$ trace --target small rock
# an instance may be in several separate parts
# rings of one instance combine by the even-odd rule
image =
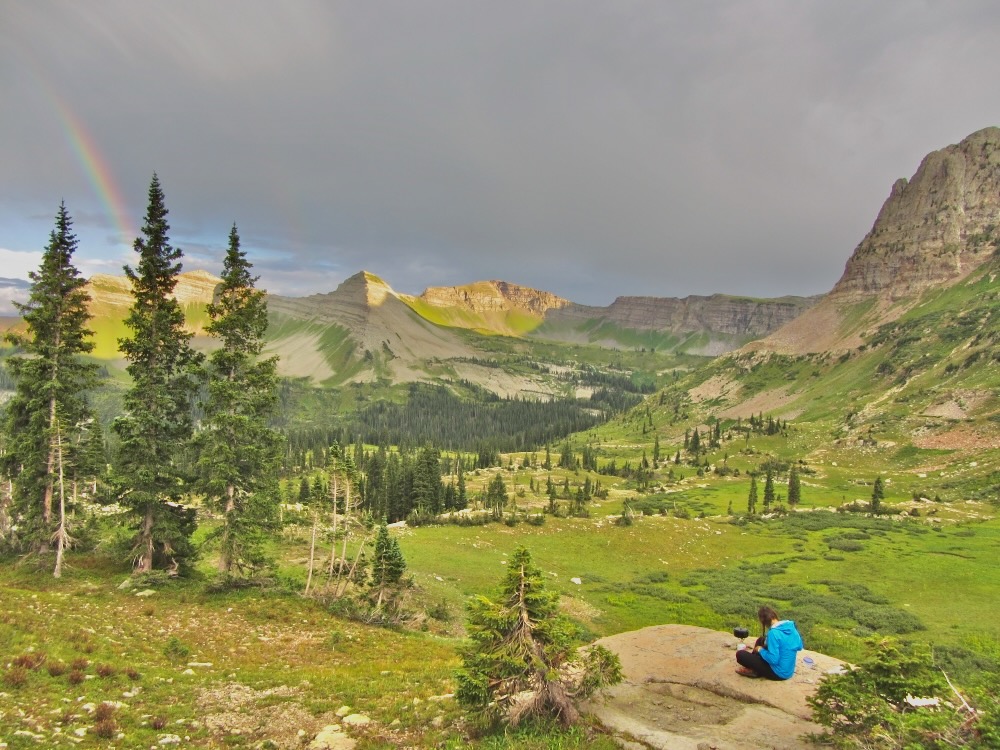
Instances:
[[[450,699],[454,698],[454,694],[444,694],[442,695],[430,696],[427,700],[431,702],[439,702]]]
[[[142,591],[136,592],[135,595],[137,597],[143,598],[151,596],[155,594],[155,590],[151,589],[147,589]]]
[[[371,723],[371,719],[363,714],[352,714],[343,718],[343,723],[349,726],[364,726]]]
[[[356,741],[342,732],[340,725],[328,725],[320,731],[308,746],[308,750],[350,750],[355,747]]]
[[[181,739],[178,735],[170,734],[159,736],[158,743],[160,745],[166,745],[179,744],[181,741]]]
[[[209,662],[190,662],[186,665],[189,667],[203,667],[205,668],[214,666]]]
[[[443,715],[438,715],[433,718],[430,723],[434,728],[440,728],[444,726],[445,720]]]
[[[578,585],[582,585],[582,579],[578,577],[574,577],[570,579],[571,583]]]
[[[349,706],[343,705],[336,711],[336,715],[338,718],[342,718],[350,714],[352,710]]]
[[[86,728],[80,728],[74,729],[73,734],[79,737],[83,737],[85,736],[87,731]]]
[[[399,718],[395,718],[390,724],[389,726],[392,727],[397,727],[401,725],[401,722]]]
[[[424,701],[422,699],[418,697],[414,697],[412,700],[412,704],[415,706],[420,704]]]
[[[195,673],[193,669],[189,668],[187,668],[180,674],[185,675],[194,675]]]

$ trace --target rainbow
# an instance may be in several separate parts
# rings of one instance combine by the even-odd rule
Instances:
[[[92,136],[84,124],[63,100],[58,97],[47,85],[42,87],[56,112],[66,141],[99,199],[119,236],[119,242],[130,247],[136,233],[128,218],[128,213],[123,196],[113,176],[111,169]]]

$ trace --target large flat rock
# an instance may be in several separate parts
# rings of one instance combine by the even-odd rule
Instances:
[[[587,704],[586,710],[623,740],[640,746],[678,750],[755,750],[759,748],[803,749],[811,747],[801,738],[806,733],[821,732],[821,728],[810,721],[811,711],[805,699],[814,693],[823,673],[843,669],[843,662],[817,652],[800,651],[795,675],[786,682],[744,678],[736,674],[735,652],[738,641],[732,635],[694,626],[660,625],[614,636],[597,641],[620,656],[625,681]],[[808,656],[813,664],[803,661]]]

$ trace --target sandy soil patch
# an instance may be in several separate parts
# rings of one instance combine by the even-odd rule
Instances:
[[[953,420],[963,420],[967,418],[967,413],[956,401],[952,400],[929,407],[923,412],[924,416],[943,418]]]
[[[717,413],[717,417],[732,419],[739,417],[745,418],[753,414],[761,413],[772,414],[781,419],[793,419],[802,413],[802,409],[790,409],[781,411],[797,398],[797,394],[789,393],[787,386],[761,392],[742,402]]]
[[[296,699],[301,697],[301,690],[286,686],[259,691],[237,682],[228,682],[202,690],[198,697],[198,706],[202,713],[201,718],[206,727],[222,740],[235,734],[249,740],[269,740],[272,747],[291,750],[302,746],[302,740],[298,735],[299,730],[305,731],[307,736],[312,736],[324,726],[338,721],[337,717],[331,714],[315,717]]]
[[[924,449],[939,449],[969,451],[981,451],[1000,447],[1000,434],[992,433],[987,433],[978,428],[968,425],[959,425],[952,429],[933,435],[927,435],[914,439],[913,443],[916,447]]]
[[[551,398],[554,394],[554,390],[542,380],[512,374],[506,371],[496,368],[485,367],[467,362],[456,362],[453,366],[457,378],[471,381],[478,384],[502,397],[510,397],[516,395],[528,393],[536,395],[543,395],[547,398]]]
[[[710,378],[703,383],[688,392],[692,400],[697,403],[722,397],[735,397],[739,392],[741,387],[738,382],[724,376],[717,375]]]
[[[281,339],[265,348],[264,356],[279,356],[279,360],[277,370],[280,377],[304,377],[319,381],[325,380],[334,374],[320,351],[320,334],[299,333]]]

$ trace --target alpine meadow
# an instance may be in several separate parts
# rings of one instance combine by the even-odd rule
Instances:
[[[376,274],[361,270],[328,293],[299,297],[267,294],[233,223],[219,274],[184,270],[184,253],[171,238],[170,190],[154,173],[125,275],[80,275],[72,205],[57,205],[54,228],[0,351],[0,601],[0,748],[540,748],[694,747],[996,748],[1000,739],[1000,128],[988,127],[926,156],[910,179],[899,179],[832,290],[820,296],[625,296],[602,308],[498,279],[404,295]],[[735,675],[736,627],[754,627],[763,603],[795,622],[807,648],[789,685]],[[677,672],[640,679],[638,666],[659,659]],[[711,654],[706,665],[682,661],[697,647]]]

